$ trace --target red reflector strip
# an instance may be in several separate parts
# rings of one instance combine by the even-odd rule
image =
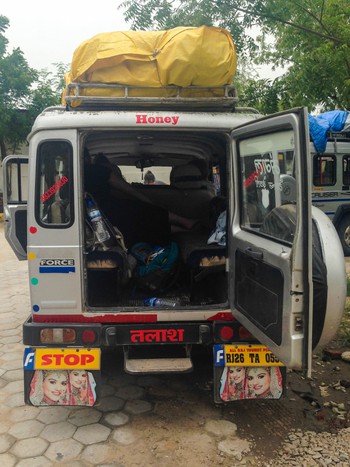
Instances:
[[[33,322],[38,323],[101,323],[105,322],[112,323],[156,323],[157,321],[157,314],[149,314],[145,315],[136,313],[134,314],[114,315],[110,315],[96,316],[90,317],[79,315],[33,315]]]
[[[207,317],[207,321],[236,321],[236,319],[235,319],[230,311],[226,312],[220,312],[208,318]]]

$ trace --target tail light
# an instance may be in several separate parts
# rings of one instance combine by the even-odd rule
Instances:
[[[76,330],[69,328],[45,328],[40,331],[40,339],[41,343],[50,344],[71,344],[76,342]]]
[[[234,335],[234,330],[232,327],[228,326],[224,326],[220,328],[220,337],[222,341],[226,342],[231,341]]]
[[[93,344],[97,339],[97,335],[95,331],[87,329],[82,332],[81,338],[84,344]]]

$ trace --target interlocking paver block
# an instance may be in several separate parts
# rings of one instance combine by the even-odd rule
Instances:
[[[7,344],[11,343],[20,342],[22,341],[22,337],[17,335],[13,335],[13,336],[2,337],[1,339],[3,344]]]
[[[66,440],[58,441],[51,444],[44,455],[54,462],[60,462],[64,465],[68,465],[68,462],[74,460],[81,452],[83,448],[82,444],[72,439],[68,439]]]
[[[100,405],[96,408],[101,411],[104,412],[117,411],[122,409],[125,403],[125,401],[119,398],[112,396],[104,398],[103,399],[102,397]]]
[[[22,440],[16,442],[11,449],[11,453],[20,458],[29,458],[33,457],[40,456],[45,452],[49,444],[47,441],[37,437],[33,438],[29,438]]]
[[[104,418],[105,422],[112,426],[116,427],[117,426],[122,426],[128,423],[130,419],[128,415],[122,412],[118,412],[116,413],[110,413],[106,414]]]
[[[22,361],[23,357],[23,353],[18,352],[14,352],[12,353],[3,353],[5,354],[1,356],[1,361],[8,361],[17,360]]]
[[[7,398],[4,402],[4,404],[8,407],[19,407],[24,406],[24,398],[23,393],[17,393],[19,394],[15,394]]]
[[[153,407],[152,404],[147,401],[143,400],[131,400],[126,403],[125,408],[126,411],[131,414],[136,415],[149,412],[152,411]]]
[[[136,437],[135,435],[130,427],[122,427],[117,429],[113,432],[112,439],[117,442],[123,445],[128,445],[132,444],[136,441]]]
[[[0,334],[0,338],[3,337],[11,336],[16,335],[21,335],[21,330],[20,330],[16,328],[11,328],[13,329],[7,329],[1,330]]]
[[[16,457],[10,454],[6,453],[7,454],[0,454],[0,464],[1,466],[12,467],[16,465],[17,461]]]
[[[8,311],[10,312],[2,312],[1,315],[0,319],[0,323],[5,324],[7,323],[5,322],[10,322],[13,318],[12,311]],[[10,299],[11,301],[11,297],[9,297]]]
[[[137,380],[137,376],[135,375],[120,373],[122,374],[116,374],[109,378],[108,379],[108,384],[111,384],[118,387],[135,384]]]
[[[3,376],[3,379],[6,381],[14,381],[21,380],[23,385],[23,369],[16,369],[14,370],[7,370]]]
[[[41,407],[39,415],[38,413],[37,419],[47,425],[60,422],[67,420],[68,417],[70,412],[70,409],[66,407]]]
[[[25,421],[21,421],[14,424],[12,426],[9,430],[9,434],[13,435],[18,439],[22,439],[34,437],[39,435],[43,429],[45,425],[35,420],[29,420]]]
[[[116,446],[112,446],[104,444],[99,445],[92,445],[85,447],[81,455],[81,459],[91,463],[102,467],[102,463],[106,467],[110,465],[112,467],[118,467],[118,466],[122,467],[122,464],[117,464],[118,455],[118,451]]]
[[[6,393],[13,394],[20,392],[23,396],[23,381],[12,381],[14,382],[9,382],[3,389]]]
[[[16,463],[16,467],[52,467],[52,462],[43,456],[37,456],[39,457],[34,457],[29,459],[25,459],[21,460],[17,465]]]
[[[9,420],[6,419],[6,416],[5,418],[2,410],[2,416],[3,420],[0,421],[0,434],[5,433],[7,433],[11,425],[9,421]]]
[[[6,433],[0,435],[0,453],[6,453],[11,446],[15,443],[16,439],[12,436]]]
[[[79,460],[74,460],[76,461],[70,461],[69,463],[69,467],[87,467],[87,465],[91,465]],[[108,466],[102,465],[97,466],[100,467],[106,467]],[[118,466],[113,465],[109,467],[116,467]],[[120,467],[124,467],[126,466],[122,466]],[[55,465],[56,467],[56,464]]]
[[[97,443],[101,442],[106,440],[110,434],[111,430],[103,425],[97,424],[91,424],[93,425],[88,425],[78,428],[73,437],[75,439],[86,445]]]
[[[53,442],[65,439],[72,437],[77,428],[73,425],[67,422],[63,422],[54,424],[45,427],[41,434],[41,437],[51,442]]]
[[[122,398],[120,399],[128,400],[139,399],[144,395],[144,391],[141,387],[133,385],[127,385],[129,386],[124,386],[117,389],[116,394],[116,396]]]
[[[10,352],[23,352],[23,343],[19,344],[15,343],[17,344],[7,344],[6,347],[7,351]],[[13,319],[13,316],[10,318]]]
[[[2,363],[1,367],[6,370],[14,370],[22,368],[22,366],[23,364],[21,359],[14,359],[16,360],[7,361]]]
[[[114,395],[116,391],[115,387],[112,386],[107,384],[103,384],[101,390],[101,397],[104,397]]]
[[[15,422],[29,420],[34,420],[37,416],[39,412],[39,408],[32,406],[25,406],[23,407],[19,407],[15,408],[10,411],[9,417],[12,422]]]
[[[89,408],[85,408],[85,409],[76,410],[71,413],[68,419],[69,422],[77,426],[82,426],[86,425],[93,424],[99,421],[102,416],[102,414],[98,411],[94,409]]]

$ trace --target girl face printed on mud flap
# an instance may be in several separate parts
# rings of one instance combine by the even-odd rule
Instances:
[[[245,376],[245,368],[241,367],[230,367],[229,370],[229,384],[236,384],[243,383]]]
[[[43,381],[43,387],[44,397],[46,400],[50,400],[54,402],[58,402],[63,399],[67,391],[67,384],[68,382],[65,374],[53,371],[48,371]]]
[[[262,397],[270,391],[270,386],[271,380],[270,371],[265,368],[253,368],[248,371],[247,379],[248,381],[248,388],[256,394],[256,396]]]
[[[86,387],[87,383],[87,372],[84,370],[72,370],[70,373],[70,382],[72,387],[78,389],[80,389]]]

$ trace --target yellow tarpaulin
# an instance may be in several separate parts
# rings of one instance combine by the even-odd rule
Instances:
[[[66,82],[118,84],[134,86],[159,87],[173,85],[182,87],[187,86],[222,86],[226,84],[231,84],[236,70],[236,57],[234,44],[231,35],[227,30],[219,28],[202,26],[203,27],[179,27],[165,31],[132,31],[101,33],[82,43],[74,52],[70,71],[66,76]],[[98,95],[102,92],[95,89],[90,95]],[[107,95],[109,91],[104,89],[102,94]]]

